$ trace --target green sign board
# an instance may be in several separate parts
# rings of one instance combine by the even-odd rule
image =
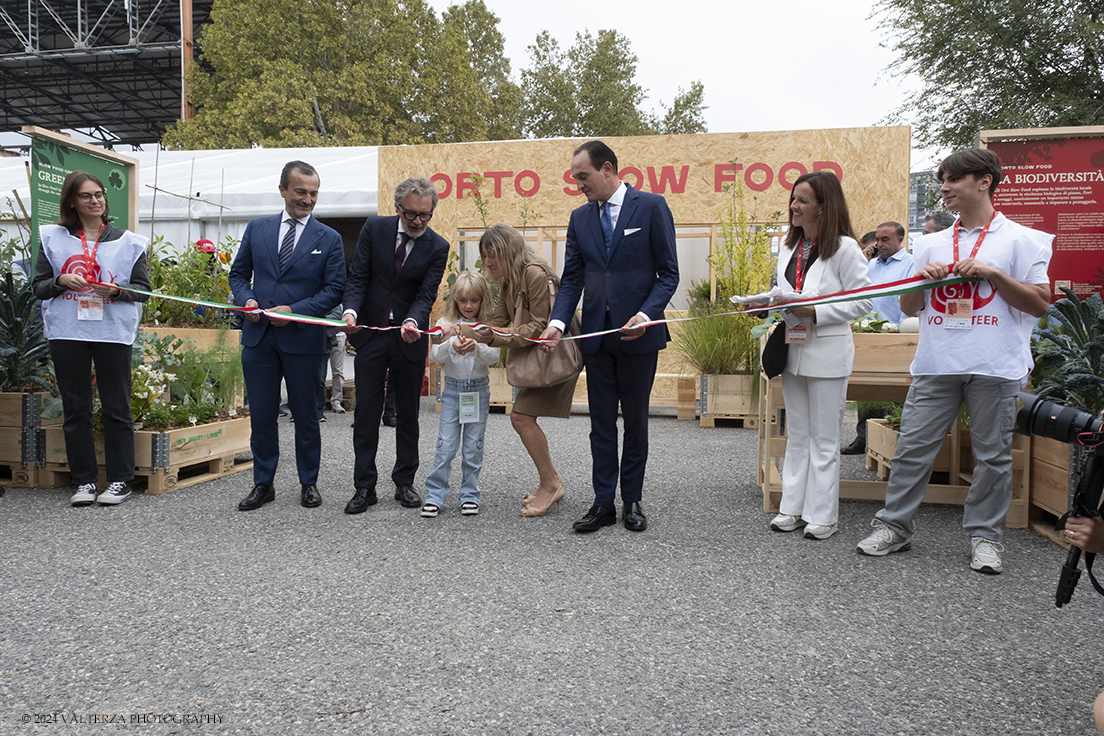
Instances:
[[[60,215],[60,198],[63,181],[73,171],[85,171],[97,177],[103,183],[109,207],[109,215],[119,228],[128,229],[130,221],[130,178],[125,164],[94,155],[54,140],[32,136],[31,147],[31,177],[32,217],[31,254],[32,262],[36,261],[39,248],[39,229],[41,225],[57,223]]]

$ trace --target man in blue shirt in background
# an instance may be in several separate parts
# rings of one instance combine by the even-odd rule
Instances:
[[[887,222],[878,226],[875,231],[875,253],[868,263],[869,275],[872,284],[879,285],[906,279],[913,275],[914,268],[912,256],[904,247],[905,228],[897,222]],[[866,452],[866,427],[868,419],[885,416],[885,409],[864,409],[860,407],[857,428],[857,436],[851,444],[842,448],[840,452],[844,455],[861,454]],[[900,308],[897,296],[884,296],[873,299],[873,311],[898,326],[906,317]]]

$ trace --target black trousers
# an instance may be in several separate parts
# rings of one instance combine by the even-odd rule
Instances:
[[[425,359],[410,361],[402,348],[399,330],[372,333],[367,342],[356,349],[355,364],[356,403],[353,426],[353,443],[355,455],[354,486],[358,488],[374,488],[379,474],[375,462],[378,446],[381,418],[383,414],[385,383],[395,399],[396,426],[396,459],[391,478],[396,485],[412,485],[419,465],[419,421],[420,397],[425,369]]]
[[[50,349],[63,405],[64,419],[63,427],[67,457],[73,482],[78,485],[98,482],[98,464],[92,422],[93,407],[92,366],[95,365],[97,387],[102,407],[104,442],[103,458],[108,482],[130,481],[134,478],[135,460],[133,419],[131,411],[131,362],[132,346],[126,344],[64,340],[50,340]]]

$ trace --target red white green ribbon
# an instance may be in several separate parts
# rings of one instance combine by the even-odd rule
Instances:
[[[749,305],[733,311],[708,315],[658,319],[639,323],[633,326],[643,328],[664,324],[726,316],[741,315],[769,310],[774,311],[789,308],[815,306],[906,294],[944,286],[981,281],[978,277],[951,277],[940,280],[927,279],[921,276],[914,276],[907,279],[838,292],[828,295],[795,299],[763,305]],[[272,319],[338,328],[349,328],[345,321],[280,311],[271,309],[251,308],[190,298],[167,295],[116,284],[108,284],[89,281],[90,285],[109,287],[154,298],[173,300],[193,305],[248,314],[262,314]],[[489,330],[498,337],[509,338],[519,337],[534,344],[553,343],[557,341],[530,337],[499,329],[480,322],[467,324],[475,331]],[[561,340],[575,340],[621,332],[621,327],[578,335],[564,335]],[[381,327],[370,325],[356,325],[361,329],[384,331],[403,329],[401,325]],[[432,336],[445,334],[439,325],[427,330],[412,328],[420,334]]]

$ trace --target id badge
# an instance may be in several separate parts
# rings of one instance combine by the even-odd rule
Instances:
[[[104,302],[103,297],[95,294],[78,294],[78,310],[77,317],[79,321],[103,321]]]
[[[811,320],[806,319],[802,319],[795,325],[787,324],[785,340],[786,344],[804,344],[810,342]]]
[[[945,329],[964,330],[972,329],[972,299],[952,299],[947,301],[945,314],[943,325]]]
[[[459,424],[475,423],[479,421],[479,392],[461,392],[459,395]]]

